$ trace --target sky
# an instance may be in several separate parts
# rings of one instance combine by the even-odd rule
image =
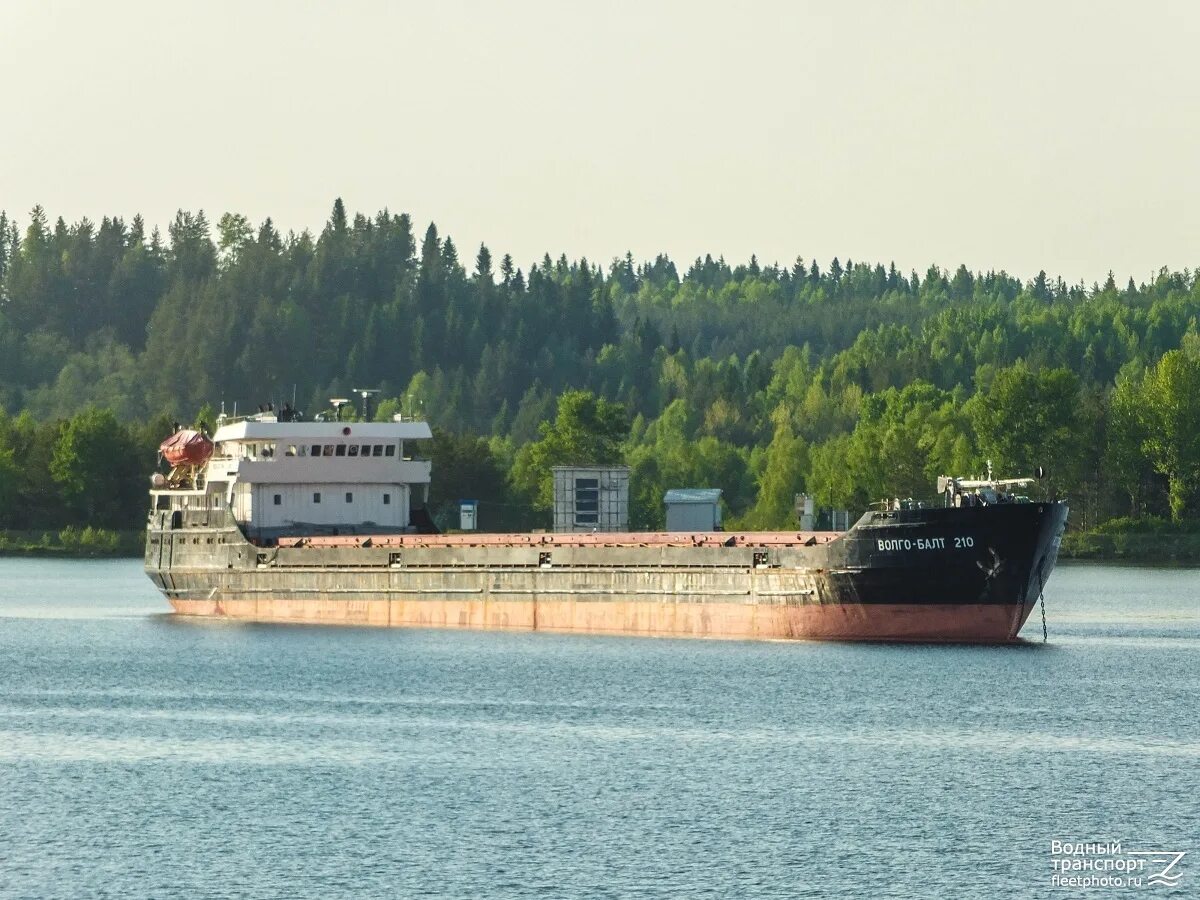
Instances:
[[[548,252],[605,263],[630,251],[639,261],[665,252],[684,268],[702,254],[789,264],[795,259],[878,261],[924,272],[929,265],[1005,271],[1028,280],[1040,270],[1087,283],[1200,265],[1200,4],[1184,2],[765,2],[485,2],[349,0],[333,2],[179,2],[0,0],[0,206],[24,226],[35,203],[53,217],[142,216],[164,227],[179,208],[272,219],[281,230],[320,229],[339,195],[351,212],[409,212],[420,231],[433,220],[469,265],[480,242],[525,268]]]

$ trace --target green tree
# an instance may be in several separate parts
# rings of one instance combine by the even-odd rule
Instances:
[[[237,262],[239,256],[250,242],[254,233],[253,229],[249,221],[244,215],[227,212],[220,217],[217,225],[218,237],[217,247],[219,261],[225,267],[231,266]]]
[[[1031,475],[1037,465],[1047,468],[1049,487],[1060,492],[1079,482],[1087,452],[1084,423],[1081,419],[1079,378],[1066,368],[1032,370],[1024,361],[998,371],[990,385],[970,400],[969,413],[977,433],[981,452],[993,461],[999,476]]]
[[[15,454],[12,448],[0,445],[0,527],[12,527],[15,517],[17,499],[20,486],[21,472],[15,460]]]
[[[559,395],[555,421],[542,423],[539,429],[540,438],[518,453],[511,476],[514,485],[531,497],[536,509],[549,510],[553,502],[552,465],[605,465],[621,463],[623,456],[623,443],[629,432],[630,423],[623,406],[598,397],[590,391],[571,390]]]
[[[738,448],[709,436],[693,439],[687,404],[682,400],[676,400],[649,426],[640,429],[638,444],[627,449],[626,460],[631,469],[630,526],[635,530],[658,530],[665,527],[664,493],[671,488],[704,487],[721,487],[725,508],[736,516],[742,513],[754,495],[754,485],[749,473],[746,454]]]
[[[478,501],[478,529],[482,531],[510,531],[530,526],[528,511],[508,493],[503,467],[486,440],[472,435],[453,433],[440,428],[434,429],[429,454],[434,469],[429,499],[431,512],[442,528],[457,528],[459,523],[459,499],[473,499]]]
[[[1143,408],[1143,385],[1142,372],[1125,370],[1118,378],[1109,399],[1105,436],[1104,468],[1112,482],[1126,495],[1130,515],[1137,516],[1141,514],[1147,474],[1151,469],[1143,446],[1147,438]]]
[[[110,411],[90,408],[75,415],[62,431],[55,445],[49,471],[60,487],[66,501],[81,518],[80,523],[111,528],[129,526],[144,500],[144,489],[136,476],[141,467],[136,456],[136,447],[125,430]]]
[[[781,414],[772,439],[765,452],[765,464],[758,482],[757,500],[745,518],[745,527],[760,530],[776,530],[795,525],[795,495],[804,490],[806,476],[810,467],[808,448],[804,441],[794,434],[785,414]]]
[[[846,464],[852,442],[851,436],[843,433],[811,449],[811,473],[809,479],[809,491],[814,497],[817,506],[839,509],[861,509],[865,504],[869,495],[857,484],[853,474]]]
[[[1156,471],[1167,477],[1169,501],[1172,519],[1177,522],[1193,514],[1197,489],[1200,485],[1200,360],[1179,350],[1167,352],[1146,374],[1141,393],[1142,424],[1145,431],[1143,448]]]

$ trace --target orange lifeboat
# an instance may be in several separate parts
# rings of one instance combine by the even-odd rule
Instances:
[[[184,429],[174,433],[160,444],[159,451],[172,467],[185,466],[198,466],[203,464],[211,457],[214,447],[213,442],[201,432]]]

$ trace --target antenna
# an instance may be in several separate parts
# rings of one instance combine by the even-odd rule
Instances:
[[[346,398],[331,398],[330,402],[335,414],[335,421],[340,421],[340,412],[342,407],[350,402],[350,400]]]
[[[364,421],[370,421],[370,401],[371,397],[381,392],[381,389],[369,389],[353,388],[354,392],[358,394],[362,400],[362,413]]]

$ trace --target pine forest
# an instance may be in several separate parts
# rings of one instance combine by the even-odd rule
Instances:
[[[885,261],[797,257],[786,262],[716,258],[589,261],[548,256],[527,265],[483,247],[462,248],[431,224],[422,231],[404,214],[349,215],[338,200],[320,234],[287,232],[236,214],[178,213],[164,235],[135,218],[68,223],[37,208],[21,220],[0,213],[0,529],[139,528],[157,445],[175,421],[213,426],[217,412],[291,402],[311,416],[357,388],[380,388],[373,418],[401,413],[428,418],[435,431],[433,513],[447,527],[458,497],[476,497],[483,530],[545,528],[549,522],[548,467],[558,463],[623,462],[631,467],[632,528],[662,528],[664,490],[675,487],[720,487],[729,529],[795,529],[795,494],[813,494],[820,509],[860,510],[884,497],[931,499],[937,476],[979,474],[990,460],[998,474],[1025,475],[1041,464],[1048,474],[1037,490],[1071,499],[1073,531],[1112,527],[1189,528],[1200,512],[1200,271],[1162,271],[1150,278],[1069,284],[1042,271],[1023,278],[1000,271],[901,271]]]

